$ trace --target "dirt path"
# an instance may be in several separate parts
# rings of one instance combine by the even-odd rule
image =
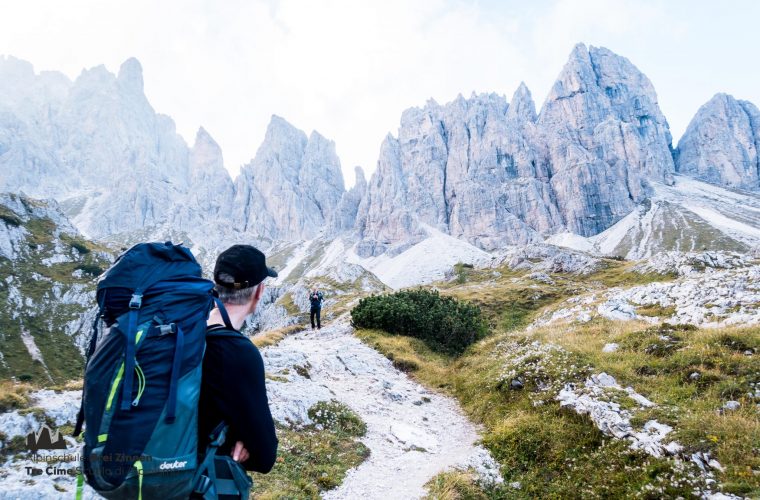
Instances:
[[[368,430],[362,441],[371,451],[370,457],[358,467],[350,471],[342,485],[324,495],[327,499],[418,498],[425,494],[424,484],[438,473],[451,467],[472,465],[486,474],[498,474],[488,452],[475,444],[478,437],[475,427],[463,416],[455,401],[427,390],[393,367],[389,360],[361,342],[351,334],[351,328],[345,322],[325,327],[317,333],[306,332],[288,337],[278,344],[263,351],[267,372],[281,380],[268,383],[272,408],[276,418],[295,422],[308,420],[305,411],[316,401],[333,398],[351,407],[366,422]]]

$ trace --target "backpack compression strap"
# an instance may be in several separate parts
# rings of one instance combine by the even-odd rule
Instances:
[[[206,450],[206,454],[198,468],[194,480],[194,487],[193,498],[202,498],[206,500],[215,500],[220,497],[231,497],[248,500],[252,482],[241,465],[227,455],[216,455],[217,450],[225,440],[225,436],[228,429],[225,422],[221,422],[210,435],[211,441]]]
[[[210,441],[205,452],[204,458],[197,470],[194,480],[194,494],[201,495],[205,499],[216,481],[216,476],[214,464],[214,459],[217,450],[225,441],[228,427],[223,420],[212,432],[210,436]]]
[[[138,312],[142,305],[142,292],[139,290],[135,290],[129,303],[128,322],[128,326],[125,333],[126,337],[125,356],[125,368],[124,373],[128,375],[124,379],[121,406],[121,410],[125,411],[130,409],[132,404],[131,397],[133,385],[133,372],[135,368],[135,361],[136,351],[135,347]]]
[[[177,393],[177,388],[179,381],[180,365],[183,357],[184,345],[184,334],[182,329],[178,324],[177,326],[175,349],[173,359],[169,391],[167,413],[165,421],[168,423],[174,422],[176,413]]]

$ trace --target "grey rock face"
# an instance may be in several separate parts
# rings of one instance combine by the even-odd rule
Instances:
[[[489,250],[510,243],[525,243],[538,239],[538,235],[562,223],[551,199],[547,166],[537,153],[534,106],[526,87],[521,86],[516,93],[514,111],[510,112],[505,98],[492,94],[458,99],[442,107],[431,100],[423,109],[415,108],[403,112],[398,140],[389,136],[383,145],[377,171],[370,183],[365,202],[359,213],[359,229],[368,244],[365,253],[377,255],[397,242],[422,236],[421,224],[426,224]]]
[[[630,62],[606,49],[577,45],[549,94],[538,119],[539,126],[545,139],[552,176],[551,184],[567,229],[583,236],[597,234],[619,220],[648,195],[646,184],[649,179],[672,185],[673,162],[670,149],[671,137],[667,123],[658,106],[655,91],[650,81]]]
[[[760,147],[760,111],[750,102],[738,100],[727,94],[716,94],[713,98],[701,107],[690,123],[678,144],[676,168],[678,172],[712,183],[728,187],[752,190],[760,189],[760,161],[758,151]]]
[[[389,136],[382,147],[380,159],[359,212],[357,228],[363,240],[358,249],[363,256],[376,255],[419,236],[424,223],[490,251],[511,244],[529,244],[557,231],[567,230],[583,235],[595,235],[621,219],[648,195],[647,180],[671,184],[673,167],[668,126],[657,104],[656,95],[650,81],[627,60],[603,48],[576,46],[538,116],[528,88],[522,83],[509,103],[502,97],[493,94],[459,98],[443,107],[431,100],[424,108],[413,108],[403,112],[397,140]]]
[[[222,150],[202,126],[197,132],[194,145],[189,151],[189,187],[185,196],[174,206],[169,219],[169,226],[185,231],[194,242],[209,245],[203,240],[224,240],[223,229],[232,219],[233,211],[234,185],[223,163]]]
[[[361,256],[381,255],[394,244],[403,244],[424,238],[424,233],[417,225],[413,215],[408,211],[406,181],[402,167],[399,141],[389,134],[382,144],[376,171],[372,176],[365,195],[358,208],[357,221],[357,229],[363,240],[357,246],[357,253]]]
[[[129,242],[151,238],[191,239],[203,248],[242,238],[259,241],[308,238],[320,231],[344,194],[343,179],[333,143],[315,132],[308,138],[281,118],[274,119],[259,153],[234,184],[224,167],[221,149],[202,127],[191,149],[177,133],[171,119],[155,112],[144,95],[141,64],[133,58],[124,62],[116,76],[101,66],[84,71],[73,83],[60,73],[35,73],[31,64],[12,58],[0,58],[0,181],[0,192],[22,192],[34,197],[56,199],[78,230],[91,237]]]
[[[194,145],[190,151],[189,164],[191,189],[189,195],[189,205],[198,207],[206,213],[214,215],[229,209],[228,203],[232,200],[234,192],[234,185],[223,163],[222,150],[206,130],[201,127],[197,133]]]
[[[353,230],[356,224],[358,210],[364,195],[367,189],[367,183],[363,169],[359,166],[355,166],[355,185],[349,190],[344,192],[330,219],[329,227],[331,233],[338,233]]]
[[[502,252],[492,264],[495,268],[506,263],[510,268],[518,270],[529,270],[535,273],[545,272],[556,273],[591,274],[601,267],[601,260],[585,253],[545,244],[532,244],[530,245],[509,247]]]
[[[318,235],[335,209],[345,190],[339,160],[335,152],[335,144],[313,131],[310,138],[280,117],[273,116],[266,133],[265,139],[252,162],[244,167],[235,184],[236,229],[274,240],[308,239]]]
[[[0,60],[0,73],[7,82],[0,107],[0,166],[6,175],[0,176],[0,191],[21,192],[36,197],[57,199],[77,227],[86,234],[97,237],[135,230],[162,220],[188,188],[188,150],[169,117],[156,114],[143,94],[142,74],[139,62],[133,59],[125,61],[116,77],[102,66],[85,71],[73,82],[58,73],[34,74],[30,64],[11,59]]]

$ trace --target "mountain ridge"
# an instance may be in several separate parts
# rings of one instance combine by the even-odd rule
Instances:
[[[757,154],[760,137],[760,115],[752,104],[719,94],[699,110],[676,148],[651,81],[628,60],[602,47],[577,44],[538,112],[528,86],[521,82],[510,100],[495,93],[460,96],[443,105],[433,101],[403,111],[397,137],[389,133],[383,142],[375,173],[347,192],[334,143],[314,130],[309,136],[275,114],[271,118],[265,137],[253,158],[233,180],[224,166],[223,151],[202,126],[190,146],[177,134],[172,119],[155,111],[144,95],[141,63],[128,58],[114,75],[101,65],[83,71],[74,81],[54,72],[35,73],[32,64],[11,57],[0,59],[6,94],[0,101],[0,165],[7,173],[0,178],[0,191],[21,192],[37,198],[55,198],[78,229],[91,238],[127,243],[148,238],[180,237],[211,253],[227,244],[252,239],[264,248],[282,241],[308,241],[325,230],[350,236],[360,256],[396,255],[427,237],[426,225],[490,252],[512,244],[530,244],[569,232],[587,238],[609,229],[654,196],[651,184],[672,185],[675,172],[720,185],[752,190],[760,189]],[[709,103],[727,101],[729,112]]]

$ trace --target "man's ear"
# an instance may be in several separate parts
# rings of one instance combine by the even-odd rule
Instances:
[[[256,292],[254,294],[255,299],[258,301],[260,300],[264,290],[264,284],[262,283],[260,283],[257,288]]]

